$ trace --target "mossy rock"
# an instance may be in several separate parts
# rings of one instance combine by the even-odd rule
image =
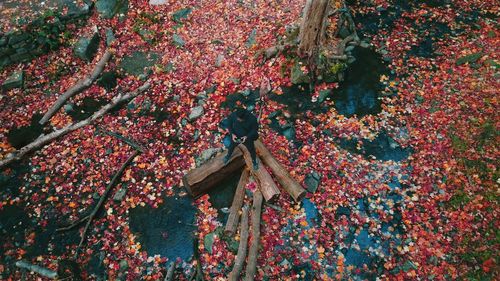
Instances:
[[[74,52],[76,56],[82,59],[87,61],[91,61],[97,52],[99,46],[100,38],[99,33],[95,32],[92,37],[92,38],[83,37],[78,40],[74,47]]]
[[[97,10],[102,17],[108,19],[112,18],[117,14],[123,14],[127,13],[128,9],[128,0],[98,0],[95,5]]]
[[[125,72],[132,75],[137,76],[141,75],[145,73],[145,69],[152,67],[157,61],[159,59],[159,55],[156,53],[148,53],[135,51],[131,56],[124,57],[120,63],[120,68]]]

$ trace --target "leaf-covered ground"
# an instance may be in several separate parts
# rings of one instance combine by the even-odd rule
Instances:
[[[262,106],[261,139],[297,180],[303,183],[312,170],[321,175],[321,183],[317,191],[300,204],[295,204],[284,191],[276,203],[284,212],[268,207],[263,209],[257,280],[340,280],[344,279],[439,280],[492,280],[498,278],[498,126],[499,51],[498,6],[497,1],[348,1],[361,34],[387,62],[390,72],[378,78],[384,87],[381,96],[381,112],[346,118],[333,107],[337,85],[318,85],[311,97],[315,102],[323,89],[334,89],[319,111],[293,110],[293,106],[267,98]],[[144,145],[146,149],[125,172],[117,189],[126,185],[127,193],[123,201],[107,200],[105,211],[92,225],[78,260],[87,279],[97,279],[91,268],[101,258],[107,278],[158,280],[165,276],[166,257],[147,254],[130,228],[129,211],[140,206],[159,206],[166,196],[182,193],[181,177],[195,165],[195,158],[205,149],[222,146],[218,124],[230,111],[222,106],[228,95],[258,88],[269,80],[274,93],[282,94],[281,86],[290,86],[290,63],[284,55],[260,65],[254,56],[257,51],[274,45],[286,33],[286,26],[298,20],[305,1],[169,1],[165,4],[152,6],[146,1],[130,0],[127,15],[105,19],[94,12],[84,27],[68,26],[75,35],[58,50],[24,64],[10,66],[0,72],[0,83],[16,70],[24,70],[27,78],[25,88],[6,91],[0,95],[0,158],[28,140],[20,129],[34,123],[59,95],[91,70],[105,50],[105,39],[92,63],[84,62],[73,55],[72,46],[80,35],[89,35],[95,25],[104,39],[107,28],[112,28],[116,38],[111,47],[116,54],[104,71],[119,70],[117,87],[110,90],[94,85],[71,100],[73,115],[61,110],[51,121],[51,126],[60,128],[78,119],[88,100],[108,101],[119,92],[135,89],[146,75],[153,85],[150,90],[97,122],[100,127],[119,133]],[[113,174],[133,151],[117,139],[101,133],[93,126],[87,126],[47,145],[24,161],[1,172],[0,210],[2,225],[0,279],[18,280],[22,274],[12,266],[15,260],[23,258],[54,269],[56,259],[71,257],[79,239],[78,230],[56,235],[52,229],[81,218],[97,201]],[[200,257],[206,280],[223,280],[231,270],[235,255],[228,240],[217,234],[223,223],[206,195],[195,201]],[[150,72],[125,71],[122,62],[134,56],[150,62]],[[204,115],[191,122],[187,121],[192,107],[198,106],[201,92],[207,96],[203,103]],[[273,129],[273,119],[280,124],[291,122],[295,133],[294,137],[287,137]],[[184,259],[183,263],[187,277],[195,262]],[[13,22],[2,22],[2,30],[12,29]],[[42,132],[34,124],[27,131]]]

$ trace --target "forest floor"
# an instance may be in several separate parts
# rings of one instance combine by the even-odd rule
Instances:
[[[262,109],[259,138],[309,193],[302,202],[296,203],[283,191],[275,205],[281,209],[265,206],[262,214],[261,239],[256,280],[381,280],[495,280],[499,275],[498,166],[498,118],[499,59],[498,2],[473,0],[409,1],[394,0],[348,1],[361,36],[371,47],[351,50],[357,60],[348,65],[344,82],[316,85],[312,92],[306,84],[292,85],[289,74],[295,62],[283,54],[261,65],[254,54],[273,45],[286,34],[286,26],[298,21],[305,1],[231,1],[199,0],[163,1],[129,0],[120,14],[108,19],[95,10],[84,26],[68,26],[69,36],[61,38],[61,48],[28,62],[0,69],[0,84],[16,71],[25,71],[25,87],[3,91],[0,96],[0,159],[30,142],[44,131],[37,121],[63,92],[92,70],[106,49],[107,28],[112,30],[115,38],[110,47],[115,54],[104,70],[117,76],[116,84],[97,83],[75,97],[50,120],[50,127],[60,128],[89,116],[120,92],[132,90],[149,80],[151,88],[94,124],[139,142],[145,149],[128,168],[91,227],[77,259],[86,280],[158,280],[164,278],[169,262],[177,261],[177,279],[186,280],[194,268],[193,254],[199,253],[205,280],[225,280],[232,267],[238,240],[221,234],[239,175],[235,175],[209,193],[193,201],[181,185],[181,177],[203,159],[201,151],[222,146],[223,133],[218,125],[236,105],[244,105],[257,113]],[[55,230],[89,214],[118,168],[133,152],[132,148],[90,125],[68,134],[0,172],[0,280],[20,280],[22,272],[13,265],[20,258],[55,270],[58,260],[72,257],[80,239],[79,228],[60,233]],[[40,15],[24,0],[23,14],[9,0],[2,3],[0,31],[6,32]],[[101,36],[98,53],[89,63],[74,56],[72,49],[79,37],[91,35],[96,25]],[[272,90],[260,103],[259,88],[269,80]],[[194,119],[188,116],[200,105],[204,111]],[[29,274],[26,280],[36,280],[35,274]]]

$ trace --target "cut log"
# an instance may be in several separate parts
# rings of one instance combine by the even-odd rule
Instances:
[[[262,193],[258,190],[255,190],[253,197],[253,205],[251,215],[251,231],[252,235],[249,249],[246,269],[246,273],[244,279],[246,281],[253,281],[256,272],[257,266],[257,262],[259,246],[260,234],[260,230],[261,214],[263,199]]]
[[[46,277],[52,279],[57,279],[59,274],[55,271],[36,265],[30,263],[24,260],[19,260],[14,264],[18,267],[22,269],[25,269],[29,271],[34,272],[44,277]]]
[[[291,176],[288,172],[274,157],[261,141],[257,140],[255,143],[256,150],[258,154],[261,158],[263,163],[271,169],[274,175],[280,184],[291,196],[295,202],[299,202],[303,199],[306,194],[306,190],[295,180]]]
[[[315,53],[322,44],[324,38],[326,23],[328,17],[329,7],[329,0],[307,0],[304,9],[303,17],[300,29],[299,38],[300,41],[299,46],[299,54],[306,55],[310,57]]]
[[[226,223],[225,230],[225,234],[231,236],[235,234],[239,222],[239,218],[240,214],[239,213],[243,204],[244,199],[245,195],[245,187],[248,182],[250,173],[248,169],[244,169],[241,175],[234,197],[230,210],[230,212]]]
[[[117,105],[123,102],[136,97],[138,95],[150,87],[150,83],[147,82],[134,91],[124,94],[121,93],[117,96],[109,103],[93,114],[92,116],[77,123],[74,123],[46,135],[42,135],[36,139],[36,140],[11,154],[11,155],[0,161],[0,169],[13,162],[19,160],[26,155],[31,152],[49,143],[55,139],[65,135],[70,132],[81,128],[92,123],[94,121],[100,118],[108,112]]]
[[[246,257],[247,251],[248,235],[249,237],[248,228],[248,207],[244,206],[242,210],[242,218],[240,226],[240,241],[237,254],[233,268],[228,278],[229,281],[236,281],[240,279],[240,273],[243,267]]]
[[[243,153],[244,159],[248,168],[250,169],[265,200],[271,202],[275,201],[279,196],[280,192],[276,184],[258,156],[257,157],[257,161],[259,164],[258,170],[253,170],[253,166],[251,156],[247,149],[244,145],[240,144],[238,147]]]
[[[67,90],[60,96],[49,110],[44,115],[39,122],[39,124],[43,125],[50,120],[53,115],[61,108],[68,99],[86,89],[91,86],[91,85],[97,78],[103,70],[106,64],[109,60],[111,58],[112,54],[108,49],[96,65],[90,76],[85,77],[85,78],[80,80],[73,86]]]
[[[224,158],[227,152],[222,153],[199,167],[188,172],[183,178],[183,183],[189,194],[196,198],[197,197],[203,194],[226,178],[231,174],[241,169],[245,164],[241,151],[235,149],[228,163],[224,166]]]

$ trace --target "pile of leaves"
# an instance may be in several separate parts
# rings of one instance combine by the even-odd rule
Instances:
[[[389,64],[391,73],[379,78],[384,87],[381,112],[373,115],[345,117],[334,110],[332,99],[324,101],[324,112],[293,112],[285,105],[266,98],[256,109],[262,108],[260,137],[274,155],[299,182],[304,183],[312,171],[322,176],[319,189],[298,205],[283,191],[276,204],[283,212],[266,206],[263,210],[257,280],[296,280],[360,278],[419,279],[457,279],[494,280],[498,275],[498,143],[498,40],[497,5],[477,1],[420,1],[410,4],[395,0],[372,1],[349,1],[360,31]],[[278,1],[168,1],[163,5],[151,5],[145,0],[129,0],[126,16],[102,17],[96,11],[88,20],[87,26],[75,31],[75,39],[92,33],[95,25],[104,39],[108,27],[114,31],[114,57],[104,71],[118,71],[116,88],[105,88],[95,85],[69,101],[76,107],[82,106],[85,99],[111,100],[117,93],[135,89],[147,79],[153,84],[147,92],[98,121],[98,125],[141,143],[146,149],[125,172],[117,189],[126,186],[127,194],[123,201],[108,200],[104,206],[105,213],[93,222],[78,261],[86,278],[97,278],[89,269],[95,256],[101,256],[107,278],[158,280],[165,276],[166,258],[147,254],[130,228],[128,211],[137,206],[158,206],[164,197],[184,192],[180,178],[194,166],[198,153],[221,142],[223,136],[217,125],[230,112],[222,106],[228,95],[258,88],[269,80],[274,94],[283,94],[281,87],[291,85],[289,60],[281,55],[260,66],[253,55],[272,46],[286,35],[286,27],[299,19],[303,1],[292,1],[285,4]],[[18,165],[0,172],[5,185],[0,192],[0,212],[19,206],[27,215],[26,229],[19,234],[2,237],[0,275],[7,280],[18,280],[22,273],[13,267],[13,261],[23,258],[50,268],[57,268],[56,260],[71,258],[80,233],[55,234],[48,240],[37,228],[51,229],[85,216],[98,200],[113,174],[132,152],[132,148],[88,125],[49,144]],[[16,70],[23,70],[28,78],[23,89],[12,89],[1,94],[0,158],[15,150],[9,140],[11,130],[32,125],[35,114],[45,112],[61,93],[90,71],[107,48],[102,40],[98,54],[91,64],[77,59],[68,45],[28,63],[9,67],[0,72],[0,83]],[[196,218],[199,255],[206,280],[223,280],[231,270],[234,257],[233,242],[217,234],[222,223],[206,195],[193,202],[199,210]],[[390,138],[392,146],[411,151],[411,155],[398,159],[379,158],[347,149],[338,140],[350,141],[360,148],[382,137]],[[139,74],[127,73],[120,64],[136,52],[142,52],[152,63]],[[295,129],[295,139],[290,139],[271,128],[272,118],[280,110]],[[50,126],[60,128],[73,122],[72,116],[62,110],[50,120]],[[324,84],[316,85],[312,95],[314,103],[324,89],[335,89],[338,85]],[[188,122],[191,109],[201,103],[205,112],[197,119]],[[186,277],[195,267],[195,260],[183,262]],[[48,251],[32,251],[42,247]]]

